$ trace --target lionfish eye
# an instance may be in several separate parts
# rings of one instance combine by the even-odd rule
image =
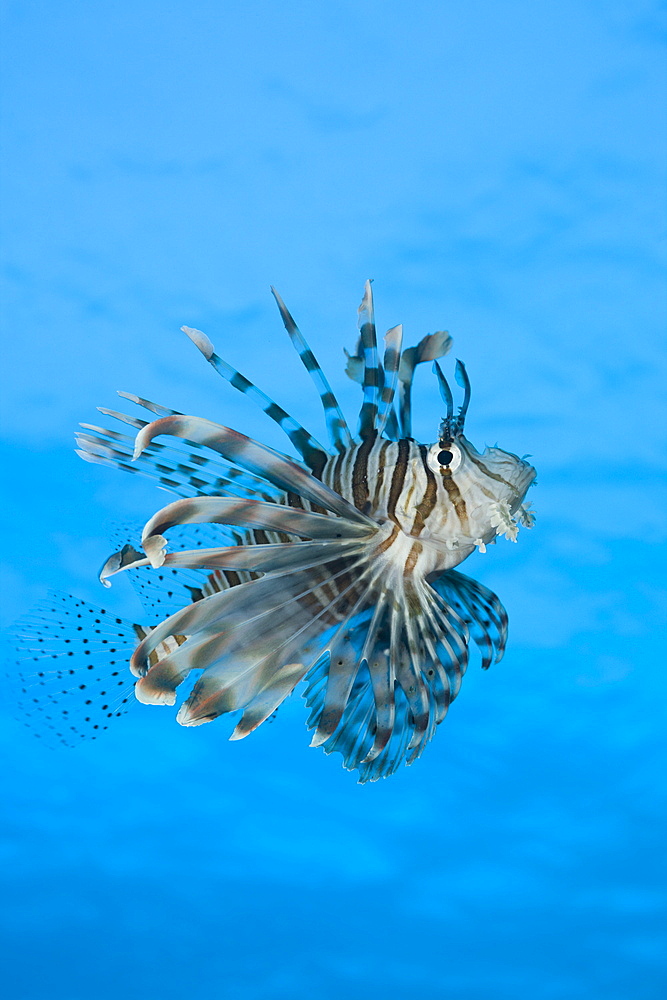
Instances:
[[[437,454],[437,459],[438,463],[442,466],[449,466],[453,460],[454,457],[452,452],[447,450],[442,450]]]

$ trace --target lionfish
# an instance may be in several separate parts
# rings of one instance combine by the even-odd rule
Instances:
[[[102,413],[136,429],[136,437],[86,423],[78,437],[78,454],[85,460],[148,476],[179,497],[145,523],[139,548],[129,541],[108,558],[100,574],[104,585],[119,572],[129,572],[157,621],[140,627],[74,598],[56,595],[46,607],[24,620],[18,631],[23,656],[37,673],[24,680],[24,706],[42,712],[41,732],[69,745],[99,733],[134,700],[151,705],[174,705],[180,688],[191,673],[197,679],[176,714],[180,725],[196,726],[228,713],[241,713],[230,739],[242,739],[268,719],[303,680],[313,746],[342,754],[344,767],[358,770],[361,782],[378,780],[420,757],[458,693],[467,665],[471,638],[479,648],[483,670],[503,657],[508,617],[496,594],[454,568],[501,535],[515,541],[520,523],[530,528],[534,518],[523,500],[536,472],[525,460],[493,446],[480,454],[463,434],[471,389],[464,363],[456,361],[455,377],[464,395],[459,408],[437,360],[450,351],[451,337],[438,331],[403,351],[401,325],[387,331],[383,361],[378,355],[371,283],[367,281],[359,313],[357,353],[348,357],[347,374],[361,385],[363,395],[356,437],[352,433],[325,376],[278,293],[272,289],[287,333],[319,391],[331,444],[327,448],[273,400],[216,354],[211,341],[197,329],[182,328],[215,370],[277,422],[301,457],[298,461],[223,425],[177,412],[128,393],[119,394],[158,417],[149,421],[100,407]],[[434,444],[420,444],[411,436],[412,383],[417,365],[431,360],[446,411]]]

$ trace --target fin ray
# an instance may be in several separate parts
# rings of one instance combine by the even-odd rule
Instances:
[[[236,389],[254,401],[286,434],[309,467],[320,470],[328,456],[327,450],[297,421],[275,401],[239,372],[216,354],[210,341],[199,331],[183,325],[182,330],[198,348],[212,367]]]
[[[351,445],[352,440],[348,425],[336,398],[325,375],[294,320],[275,288],[271,287],[271,291],[276,301],[284,324],[291,341],[307,371],[308,371],[318,390],[323,407],[331,443],[339,452],[344,450]]]

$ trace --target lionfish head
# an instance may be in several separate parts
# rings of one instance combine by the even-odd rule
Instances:
[[[465,510],[467,538],[482,548],[498,535],[504,535],[515,542],[520,524],[531,528],[535,518],[523,501],[528,489],[534,481],[537,472],[531,464],[512,453],[496,447],[487,448],[480,454],[463,433],[471,392],[469,379],[464,364],[457,360],[455,372],[456,381],[464,390],[463,403],[455,415],[453,394],[438,363],[434,361],[434,370],[438,378],[441,395],[448,411],[441,422],[438,442],[431,447],[429,455],[430,464],[440,472],[449,495],[453,486],[460,497]]]

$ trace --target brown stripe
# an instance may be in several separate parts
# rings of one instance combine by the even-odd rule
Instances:
[[[321,599],[317,597],[315,592],[312,590],[299,595],[296,599],[298,603],[312,613],[314,619],[318,616],[325,605],[324,605]]]
[[[398,524],[395,514],[395,509],[403,487],[407,470],[408,461],[410,449],[410,443],[408,439],[402,438],[398,443],[398,454],[392,477],[387,506],[388,517]]]
[[[404,571],[404,575],[408,575],[411,574],[415,567],[419,556],[423,550],[423,546],[421,542],[415,540],[406,561]]]
[[[402,503],[402,506],[405,511],[409,510],[412,499],[415,492],[417,483],[415,477],[411,476],[409,480],[409,486]]]
[[[379,555],[387,551],[391,546],[399,533],[400,529],[398,523],[395,523],[392,528],[391,533],[387,538],[374,549],[373,555]]]
[[[376,480],[376,484],[372,501],[373,509],[377,509],[380,502],[381,490],[383,485],[386,465],[386,454],[389,447],[392,442],[388,441],[384,441],[381,446],[378,457],[378,468]]]
[[[419,536],[424,528],[427,520],[436,505],[437,499],[437,480],[427,461],[428,450],[426,446],[420,444],[419,448],[427,481],[427,485],[422,499],[416,509],[414,522],[410,534],[413,536]]]
[[[319,571],[320,581],[313,589],[299,596],[296,600],[312,614],[313,618],[317,617],[325,624],[329,625],[338,623],[344,620],[348,610],[353,604],[358,595],[358,588],[354,587],[343,596],[340,595],[354,580],[352,572],[345,569],[345,561],[337,560],[327,566],[331,571],[331,576],[323,570]]]
[[[441,467],[440,471],[446,491],[458,518],[462,529],[465,531],[468,526],[468,518],[465,503],[449,469]]]
[[[369,456],[374,444],[375,438],[375,433],[373,432],[366,437],[358,448],[352,472],[352,488],[353,502],[355,507],[360,510],[364,510],[369,500],[368,477],[368,464]]]
[[[310,448],[306,460],[310,467],[314,477],[321,480],[322,476],[322,472],[325,466],[328,456],[318,448]]]
[[[208,590],[211,593],[221,593],[225,588],[226,581],[221,570],[215,570],[210,574],[208,575],[204,590]]]
[[[330,603],[337,595],[334,585],[331,577],[335,575],[336,569],[339,564],[339,560],[334,564],[329,564],[316,571],[310,570],[314,578],[316,572],[321,581],[313,589],[313,593],[319,600],[323,608]]]
[[[510,483],[498,474],[494,473],[487,468],[482,461],[466,451],[465,454],[485,475],[492,479],[501,483],[509,488],[514,492],[516,496],[520,496],[520,492]]]
[[[333,473],[333,488],[339,495],[343,495],[341,477],[341,472],[343,463],[345,456],[345,451],[341,451],[338,455],[335,462]]]
[[[288,505],[294,508],[301,509],[305,509],[305,507],[302,498],[296,493],[289,490],[286,494],[286,498]]]

